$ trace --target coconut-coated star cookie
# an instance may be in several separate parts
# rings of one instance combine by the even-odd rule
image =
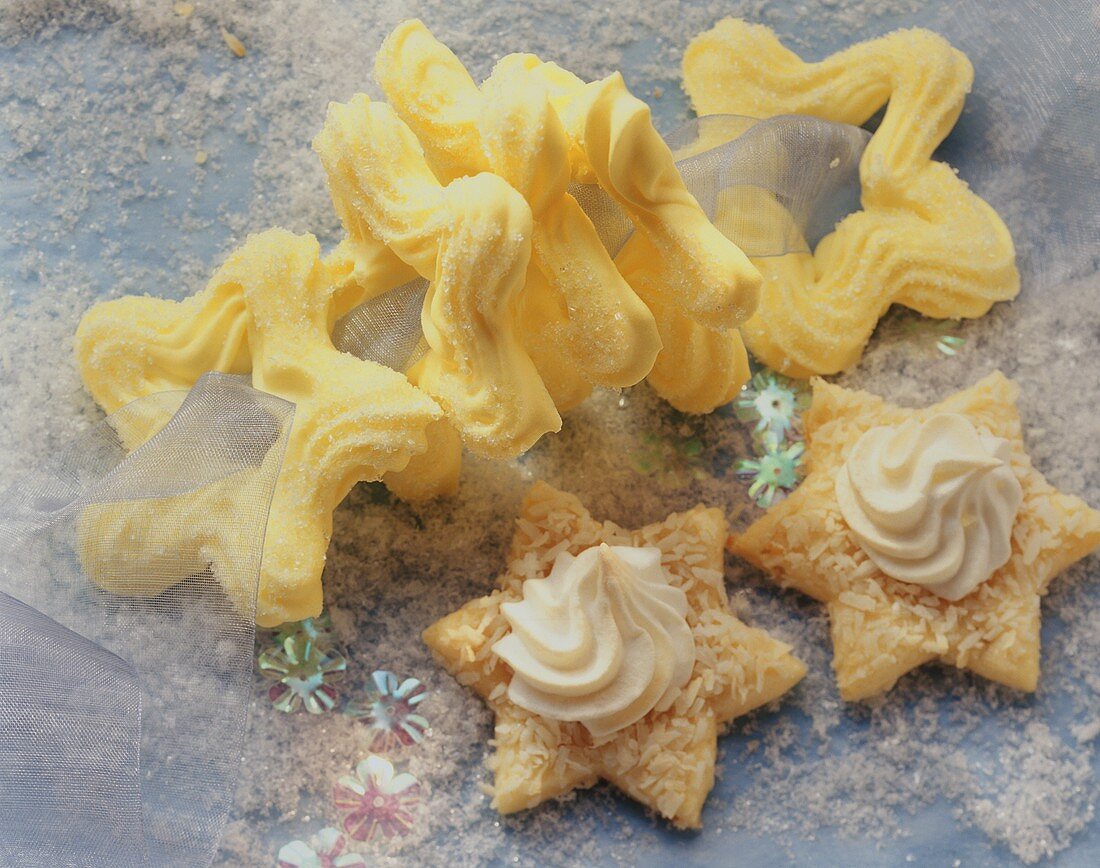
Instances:
[[[424,640],[436,657],[462,684],[472,687],[497,715],[490,768],[495,772],[492,805],[502,813],[512,813],[605,779],[681,828],[699,827],[702,806],[713,784],[718,733],[736,717],[780,697],[803,677],[806,667],[790,653],[790,648],[761,630],[748,627],[730,613],[724,582],[723,543],[728,530],[722,512],[700,506],[634,531],[594,520],[576,497],[537,482],[522,504],[507,569],[490,595],[470,602],[425,630]],[[658,548],[668,584],[682,590],[687,602],[686,618],[694,644],[695,662],[687,680],[666,710],[655,708],[635,723],[596,739],[581,722],[560,722],[530,712],[510,701],[509,688],[515,672],[492,649],[512,629],[501,605],[524,600],[524,583],[545,582],[560,553],[578,554],[599,545]]]
[[[1040,600],[1054,576],[1100,546],[1100,514],[1079,499],[1056,490],[1032,465],[1024,449],[1017,407],[1018,386],[996,371],[970,387],[927,409],[901,409],[868,392],[848,390],[816,379],[813,383],[813,404],[804,417],[807,446],[807,478],[791,496],[772,507],[744,533],[731,537],[728,548],[769,574],[778,584],[799,590],[827,604],[834,649],[833,664],[842,698],[861,700],[888,691],[902,675],[928,661],[941,660],[1020,690],[1033,691],[1038,681],[1040,646]],[[1007,562],[961,599],[950,601],[917,584],[899,581],[882,572],[858,543],[837,502],[836,479],[858,439],[871,428],[924,421],[942,413],[961,414],[983,435],[1005,439],[1009,445],[1011,470],[1022,490],[1022,500],[1011,529],[1011,550]]]

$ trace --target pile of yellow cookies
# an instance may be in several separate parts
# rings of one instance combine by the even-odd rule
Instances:
[[[561,425],[561,416],[596,387],[623,388],[645,379],[680,411],[707,412],[733,398],[749,374],[741,333],[762,361],[794,375],[834,372],[855,363],[879,316],[894,300],[935,316],[975,316],[1018,290],[1011,239],[996,214],[930,153],[955,121],[971,78],[970,64],[940,38],[922,31],[894,34],[817,64],[802,64],[763,29],[728,20],[694,42],[685,59],[686,84],[699,113],[772,114],[793,111],[860,123],[889,100],[885,119],[868,146],[861,168],[865,211],[849,216],[813,252],[751,261],[709,221],[682,181],[644,103],[629,94],[619,74],[590,84],[529,54],[509,55],[479,88],[456,57],[418,21],[408,21],[388,36],[377,56],[376,75],[388,104],[361,95],[332,106],[314,146],[326,170],[332,200],[347,235],[327,257],[314,238],[274,229],[252,237],[222,265],[205,289],[182,302],[132,296],[94,306],[79,326],[75,350],[84,383],[107,413],[150,393],[188,388],[207,370],[251,375],[254,386],[296,403],[295,423],[272,507],[259,592],[258,621],[265,626],[317,614],[322,606],[321,579],[334,509],[356,482],[381,479],[400,497],[417,500],[455,491],[463,447],[493,458],[512,458]],[[430,283],[420,319],[428,351],[404,372],[336,351],[330,334],[344,315],[419,276]],[[625,212],[636,229],[614,259],[569,187],[594,184]]]
[[[249,375],[255,387],[295,403],[295,416],[271,508],[260,577],[257,622],[266,627],[319,614],[333,510],[356,482],[382,479],[400,498],[430,498],[456,489],[462,450],[511,459],[561,425],[561,416],[597,387],[624,388],[645,380],[678,410],[703,413],[731,400],[749,376],[745,344],[768,366],[794,377],[837,373],[856,364],[880,316],[895,302],[934,317],[978,317],[1020,288],[1011,238],[997,214],[932,154],[960,115],[974,73],[966,57],[928,30],[900,31],[806,64],[765,28],[730,19],[694,40],[684,59],[685,85],[698,113],[767,117],[792,112],[859,125],[887,106],[859,164],[863,204],[810,252],[751,259],[715,227],[683,184],[671,152],[618,74],[590,83],[529,54],[508,55],[479,87],[456,57],[418,21],[404,22],[384,41],[375,66],[386,104],[361,95],[331,107],[315,143],[346,237],[325,257],[315,237],[275,229],[253,236],[220,267],[204,290],[181,302],[131,296],[95,306],[80,324],[75,346],[83,382],[107,413],[152,393],[190,388],[207,370]],[[725,516],[702,507],[634,531],[594,520],[576,499],[540,483],[525,501],[509,564],[496,590],[434,624],[423,637],[443,665],[485,698],[497,715],[494,806],[507,813],[606,778],[680,826],[696,827],[713,780],[717,735],[732,719],[787,692],[806,672],[787,645],[740,622],[729,610],[724,581],[724,546],[830,607],[838,686],[844,699],[874,697],[926,660],[940,659],[1021,689],[1035,689],[1039,656],[1039,599],[1056,573],[1100,544],[1100,514],[1045,483],[1024,453],[1013,385],[998,374],[933,408],[907,411],[817,380],[806,424],[808,478],[745,533],[729,538]],[[428,282],[420,322],[427,350],[401,371],[337,350],[332,331],[350,312],[418,279]],[[128,592],[155,594],[179,579],[148,569],[159,548],[144,511],[89,510],[80,521],[86,568],[110,590],[103,565],[125,563]],[[220,537],[218,516],[237,508],[231,486],[159,505],[198,528],[190,563],[212,569],[233,596],[245,582],[220,568],[234,541]],[[597,188],[627,215],[635,230],[614,252],[573,193],[579,184]],[[143,431],[119,432],[133,446]]]
[[[314,144],[328,175],[330,193],[348,236],[325,258],[315,238],[274,229],[252,237],[225,262],[205,289],[181,303],[132,296],[95,306],[77,332],[77,357],[84,383],[107,413],[149,393],[190,387],[206,370],[251,374],[254,386],[296,403],[296,418],[271,511],[259,595],[258,622],[266,626],[317,614],[322,606],[321,578],[333,510],[356,482],[381,479],[401,497],[423,498],[454,491],[463,447],[494,458],[512,458],[561,425],[560,413],[578,404],[594,386],[622,388],[648,377],[654,388],[684,410],[707,411],[731,399],[747,377],[747,357],[736,328],[756,307],[760,274],[737,247],[716,229],[687,191],[644,103],[629,94],[619,74],[591,84],[528,54],[505,57],[479,89],[454,55],[415,20],[396,28],[377,54],[377,78],[390,104],[360,96],[333,106]],[[429,350],[409,371],[398,372],[335,350],[332,328],[348,311],[418,276],[430,282],[420,321]],[[596,184],[628,214],[636,230],[614,261],[592,223],[566,188],[572,183]]]

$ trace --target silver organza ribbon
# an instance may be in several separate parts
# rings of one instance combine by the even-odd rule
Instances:
[[[133,402],[81,437],[40,481],[28,481],[7,493],[0,507],[0,866],[191,866],[211,863],[234,793],[251,682],[256,590],[268,510],[293,414],[293,405],[251,388],[242,378],[208,373],[187,393],[162,393]],[[198,508],[210,512],[204,523],[195,519]]]
[[[871,134],[858,127],[802,116],[779,116],[764,120],[730,115],[715,115],[694,119],[666,137],[686,186],[718,228],[753,259],[807,251],[841,219],[859,207],[859,161]],[[417,279],[381,294],[352,310],[336,324],[332,338],[336,348],[400,371],[409,369],[426,351],[420,315],[428,287],[427,280]],[[599,186],[572,184],[569,190],[592,220],[607,250],[614,256],[627,241],[634,228],[624,211]]]

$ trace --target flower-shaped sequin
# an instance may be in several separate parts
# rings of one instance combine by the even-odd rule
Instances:
[[[414,776],[408,773],[395,773],[392,763],[382,757],[372,754],[358,764],[354,774],[340,778],[333,790],[334,805],[343,816],[343,829],[352,838],[359,841],[369,841],[380,835],[388,838],[407,834],[413,824],[420,794],[420,784]]]
[[[275,631],[275,643],[281,645],[290,637],[303,636],[317,645],[323,647],[329,647],[333,641],[333,627],[330,615],[327,611],[316,617],[284,624]]]
[[[751,459],[742,459],[737,466],[737,474],[753,479],[749,488],[749,496],[755,499],[758,505],[765,508],[771,505],[780,491],[790,491],[796,487],[802,476],[802,460],[805,449],[804,443],[800,442],[782,446],[772,441],[768,441],[763,444],[763,448],[759,457]]]
[[[735,402],[735,412],[738,419],[753,423],[754,436],[779,443],[799,430],[801,412],[809,406],[810,393],[805,383],[788,378],[765,368],[755,374]]]
[[[943,335],[936,341],[936,349],[944,355],[949,356],[955,356],[965,343],[965,338],[954,335]]]
[[[308,842],[296,840],[282,847],[279,851],[277,858],[277,868],[366,868],[367,863],[362,855],[348,851],[348,837],[338,829],[333,827],[325,827]]]
[[[304,633],[296,633],[286,638],[281,645],[268,649],[258,657],[258,666],[263,675],[277,682],[269,688],[268,694],[275,708],[284,712],[293,712],[302,707],[311,714],[320,714],[330,711],[335,705],[338,694],[334,684],[343,678],[347,665],[344,656],[336,651],[322,649]]]
[[[368,727],[371,735],[369,749],[378,752],[387,752],[423,741],[429,726],[428,720],[418,712],[418,707],[427,695],[426,687],[418,679],[408,678],[402,681],[394,673],[384,670],[377,670],[372,675],[365,702],[350,705],[347,712]]]

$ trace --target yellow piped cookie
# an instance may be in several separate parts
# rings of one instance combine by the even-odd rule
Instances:
[[[277,478],[284,449],[272,447],[258,466],[244,469],[188,493],[147,500],[108,500],[87,506],[80,513],[76,524],[77,552],[86,575],[102,590],[127,597],[155,597],[191,577],[211,573],[240,614],[252,613],[257,601],[257,575],[261,562],[262,527],[257,527],[257,517],[263,515],[272,492],[271,481]],[[142,426],[127,418],[124,426],[129,433]],[[280,616],[271,614],[271,624]]]
[[[271,230],[249,238],[217,271],[206,290],[190,302],[174,305],[154,299],[124,299],[92,308],[78,334],[78,356],[87,386],[104,409],[113,410],[128,397],[162,390],[170,377],[173,388],[193,383],[204,372],[196,368],[197,354],[181,351],[150,330],[149,319],[156,310],[184,312],[228,298],[240,300],[253,386],[294,403],[295,415],[270,509],[257,602],[257,623],[270,626],[319,614],[322,606],[321,576],[332,527],[332,512],[356,482],[380,479],[385,472],[405,470],[411,458],[427,448],[429,427],[443,417],[439,406],[398,372],[335,350],[329,337],[332,297],[339,278],[320,257],[316,238]],[[98,543],[100,559],[109,561],[139,559],[131,530],[142,522],[113,510],[100,510],[103,539]],[[204,508],[215,518],[233,495],[232,486],[177,499],[171,508],[183,516],[195,516]],[[217,522],[198,521],[193,557],[235,544],[218,538]],[[187,576],[158,576],[151,572],[158,586],[144,591],[152,594]],[[121,551],[103,559],[107,539]],[[202,317],[187,321],[205,338]],[[133,359],[156,360],[156,364],[135,365]]]
[[[853,46],[817,63],[807,63],[782,45],[769,28],[728,18],[695,39],[686,51],[683,66],[685,87],[699,115],[726,113],[763,117],[796,112],[859,126],[885,105],[885,115],[863,154],[860,169],[863,210],[848,216],[809,253],[753,260],[765,278],[758,309],[741,330],[749,349],[768,366],[794,377],[837,373],[856,364],[879,318],[895,302],[936,318],[975,317],[985,314],[994,302],[1013,299],[1020,289],[1013,242],[1002,220],[948,165],[932,160],[932,154],[956,123],[974,76],[969,60],[939,35],[922,29],[903,30]]]
[[[105,413],[110,414],[138,398],[164,391],[188,390],[203,373],[210,371],[246,375],[252,368],[247,338],[248,320],[242,293],[237,285],[211,280],[203,290],[180,302],[146,296],[128,296],[96,304],[80,319],[75,338],[76,363],[85,386]]]
[[[526,450],[543,434],[560,429],[560,417],[518,335],[518,308],[531,253],[532,212],[522,197],[498,176],[486,173],[458,178],[443,186],[429,168],[418,140],[388,106],[359,94],[346,104],[330,104],[324,127],[313,143],[328,173],[330,193],[343,212],[353,209],[369,230],[430,283],[421,321],[430,351],[410,372],[411,379],[441,402],[469,448],[490,457],[512,457]]]
[[[241,284],[249,311],[249,341],[253,355],[253,386],[295,403],[295,417],[270,511],[258,599],[258,624],[268,625],[295,620],[322,609],[321,576],[331,531],[333,510],[358,481],[378,480],[384,472],[404,469],[411,457],[427,448],[425,429],[442,415],[439,407],[398,372],[335,350],[329,337],[329,295],[332,279],[320,259],[318,242],[311,236],[298,236],[282,230],[271,230],[252,237],[222,268],[222,278]]]
[[[315,241],[275,230],[250,239],[198,294],[181,302],[132,297],[96,305],[83,317],[75,340],[81,378],[106,412],[156,392],[189,389],[207,370],[251,375],[254,385],[300,405],[276,497],[260,604],[262,623],[308,616],[320,607],[320,575],[334,507],[356,480],[381,478],[402,497],[423,498],[455,491],[463,445],[489,457],[512,458],[561,425],[558,409],[575,405],[596,385],[626,387],[651,372],[653,385],[683,410],[704,412],[729,399],[747,376],[743,347],[733,327],[750,314],[760,277],[739,249],[715,230],[684,186],[644,104],[629,94],[619,75],[591,84],[526,54],[506,57],[481,89],[418,21],[400,26],[379,52],[379,78],[398,110],[358,95],[345,105],[333,104],[314,145],[324,164],[335,209],[346,230],[346,238],[322,261]],[[402,374],[336,351],[329,336],[337,321],[359,305],[419,277],[429,283],[420,322],[429,350]],[[567,186],[574,182],[597,185],[633,219],[638,231],[615,263]],[[139,444],[145,432],[133,429],[123,436]]]
[[[636,383],[657,363],[666,373],[652,384],[679,408],[703,413],[729,398],[744,381],[741,354],[726,333],[741,323],[754,309],[760,277],[743,253],[712,225],[682,182],[669,149],[653,127],[648,107],[629,93],[619,74],[588,84],[555,65],[521,53],[503,58],[479,90],[459,60],[416,20],[400,25],[385,42],[376,60],[376,75],[391,104],[423,145],[428,162],[440,180],[489,168],[509,181],[528,201],[534,213],[533,259],[524,294],[523,338],[560,411],[573,406],[587,395],[592,385],[619,387]],[[612,262],[590,220],[565,188],[569,181],[597,185],[625,211],[637,229],[622,262]],[[724,373],[726,379],[710,388],[707,401],[698,387],[681,388],[675,374],[692,377],[679,363],[697,341],[708,342],[707,355],[732,352],[736,360],[718,364],[714,379]],[[665,343],[662,352],[676,361],[660,363],[662,319],[653,315],[659,309],[699,325],[693,330],[674,322],[667,331],[692,345]],[[694,395],[689,407],[680,402],[683,394]]]

